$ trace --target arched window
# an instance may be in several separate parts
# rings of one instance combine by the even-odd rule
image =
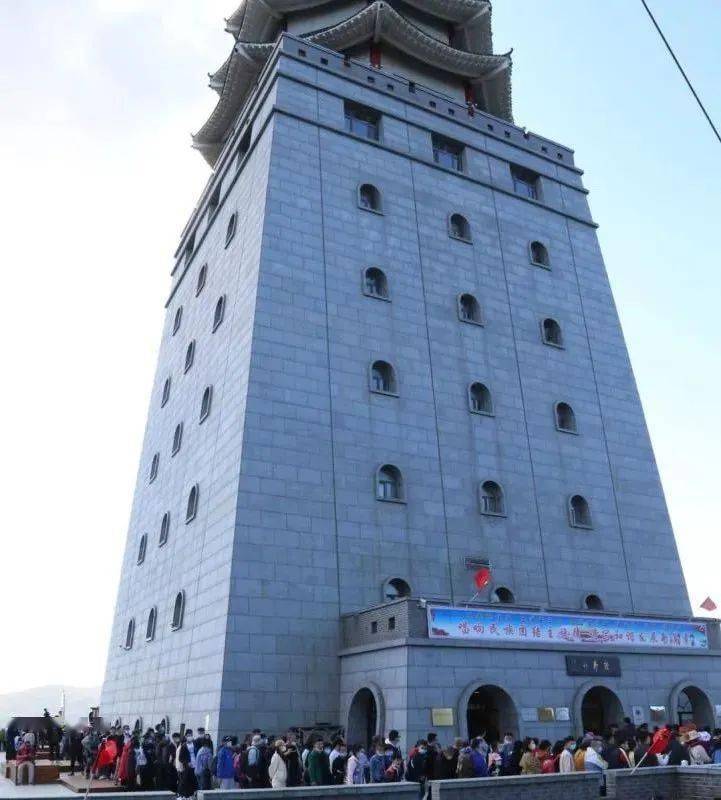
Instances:
[[[186,524],[192,521],[195,517],[197,513],[199,493],[199,488],[197,484],[191,488],[188,497],[186,511],[186,519],[185,517]]]
[[[208,265],[207,263],[202,265],[199,271],[197,279],[195,296],[197,296],[200,294],[205,286],[207,278]]]
[[[379,467],[376,477],[376,499],[383,501],[403,501],[404,497],[404,490],[401,472],[398,468],[393,465],[387,464]]]
[[[559,431],[570,433],[577,433],[577,426],[575,414],[571,406],[568,403],[560,402],[555,405],[555,416],[556,426]]]
[[[532,241],[529,246],[531,262],[535,265],[542,266],[547,268],[550,267],[550,259],[547,247],[542,243],[538,241]]]
[[[487,415],[494,415],[492,396],[489,389],[483,384],[479,382],[473,382],[468,389],[468,394],[469,408],[472,413]]]
[[[584,601],[584,605],[586,609],[599,611],[604,609],[604,605],[601,599],[598,595],[594,594],[590,594],[585,597]]]
[[[127,650],[131,649],[133,645],[135,629],[135,622],[134,618],[131,618],[127,626],[124,647]]]
[[[500,586],[495,588],[492,594],[492,601],[501,604],[512,604],[515,602],[515,598],[511,590],[504,586]]]
[[[175,315],[172,330],[172,335],[175,335],[180,328],[182,319],[183,307],[182,305],[177,308]]]
[[[165,406],[168,402],[170,395],[171,383],[171,379],[169,376],[165,381],[163,387],[161,398],[161,408]]]
[[[542,323],[542,335],[544,343],[550,345],[557,347],[563,347],[563,338],[561,326],[557,321],[551,318],[545,318]]]
[[[570,523],[573,527],[588,528],[592,528],[592,521],[590,507],[586,499],[580,495],[573,495],[569,501],[569,515]]]
[[[389,299],[388,283],[385,273],[380,269],[376,267],[371,267],[364,270],[363,277],[363,292],[368,296],[385,300]]]
[[[382,204],[381,195],[378,189],[373,184],[362,184],[358,190],[358,203],[360,208],[378,213],[382,213]]]
[[[183,434],[183,423],[181,422],[176,425],[174,433],[172,445],[172,449],[171,453],[173,456],[178,453],[181,447]]]
[[[169,535],[170,517],[170,512],[165,512],[162,518],[161,522],[159,538],[159,547],[162,547],[168,540]]]
[[[480,306],[476,298],[472,295],[467,293],[459,294],[458,301],[458,315],[460,320],[464,322],[481,325],[483,321]]]
[[[400,578],[391,578],[384,583],[383,590],[383,600],[394,600],[411,596],[411,590],[409,584],[404,580]]]
[[[147,546],[147,535],[143,534],[140,539],[139,544],[137,559],[137,564],[139,565],[143,563],[145,559],[146,552]]]
[[[147,642],[152,641],[155,637],[157,617],[157,611],[155,607],[154,607],[149,610],[146,626],[146,635],[145,637]]]
[[[159,466],[159,453],[156,452],[153,456],[151,462],[149,473],[149,483],[152,483],[156,478],[158,474]]]
[[[222,295],[218,300],[216,304],[214,313],[212,331],[215,332],[222,322],[224,317],[225,308],[226,302],[226,296]]]
[[[183,591],[179,591],[176,596],[174,603],[171,627],[174,630],[181,629],[183,622],[184,614],[185,596]]]
[[[184,368],[184,372],[188,372],[192,366],[194,360],[195,348],[195,340],[192,340],[188,345],[186,351],[185,361]]]
[[[480,509],[482,514],[502,516],[505,516],[505,503],[503,490],[499,484],[494,481],[488,480],[481,484],[480,491]]]
[[[370,388],[372,392],[386,394],[397,395],[397,382],[394,368],[387,362],[379,360],[374,362],[371,366],[370,375]]]
[[[207,386],[204,391],[202,396],[199,422],[202,423],[208,416],[210,412],[212,400],[212,386]]]
[[[470,225],[468,221],[462,214],[455,213],[450,215],[448,224],[449,228],[449,235],[453,238],[459,239],[466,242],[472,242]]]
[[[230,217],[227,225],[226,232],[225,247],[227,247],[233,239],[236,232],[237,222],[237,213],[234,212]]]

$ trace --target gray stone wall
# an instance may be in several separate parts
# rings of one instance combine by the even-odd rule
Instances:
[[[526,776],[514,776],[494,778],[436,781],[431,782],[431,797],[435,800],[475,800],[479,798],[486,800],[515,800],[519,798],[526,800],[557,800],[562,797],[566,800],[597,800],[599,793],[599,781],[596,775],[589,773],[562,774]]]

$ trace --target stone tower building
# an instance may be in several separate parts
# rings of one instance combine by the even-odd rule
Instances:
[[[330,723],[361,739],[394,726],[408,742],[435,726],[443,738],[497,728],[552,737],[627,715],[653,722],[689,717],[714,724],[721,676],[717,625],[693,620],[649,437],[574,151],[513,125],[510,56],[492,54],[490,4],[485,0],[247,0],[226,22],[236,40],[229,58],[210,80],[220,100],[193,142],[214,169],[178,245],[123,566],[100,713],[129,724],[207,727],[215,734]],[[472,577],[488,565],[492,581],[477,594]]]

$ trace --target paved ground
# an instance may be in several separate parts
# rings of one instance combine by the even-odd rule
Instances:
[[[12,782],[4,779],[5,759],[5,754],[0,752],[0,800],[6,800],[6,798],[61,797],[78,797],[74,792],[58,783],[49,784],[34,786],[20,786],[16,787]]]

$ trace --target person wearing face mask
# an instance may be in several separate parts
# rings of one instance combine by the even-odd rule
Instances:
[[[584,762],[586,772],[596,772],[601,774],[608,768],[608,764],[603,758],[601,754],[604,743],[602,739],[594,738],[586,749]]]
[[[558,768],[559,773],[570,773],[575,771],[575,767],[573,753],[575,746],[575,741],[573,737],[566,737],[563,741],[563,748],[560,753],[558,762],[559,770]]]
[[[285,760],[286,744],[281,738],[275,741],[274,752],[269,764],[268,773],[272,789],[278,789],[286,788],[288,774]]]
[[[417,742],[413,755],[409,759],[406,772],[406,780],[419,783],[419,798],[425,797],[426,784],[428,779],[429,770],[428,761],[428,743],[424,738]]]
[[[192,731],[188,729],[184,740],[177,749],[176,760],[176,768],[178,772],[178,795],[182,798],[191,798],[197,789],[197,782],[195,772],[195,752]]]
[[[528,736],[523,743],[523,754],[520,761],[521,774],[526,775],[537,774],[541,774],[541,763],[536,753],[536,741]]]

